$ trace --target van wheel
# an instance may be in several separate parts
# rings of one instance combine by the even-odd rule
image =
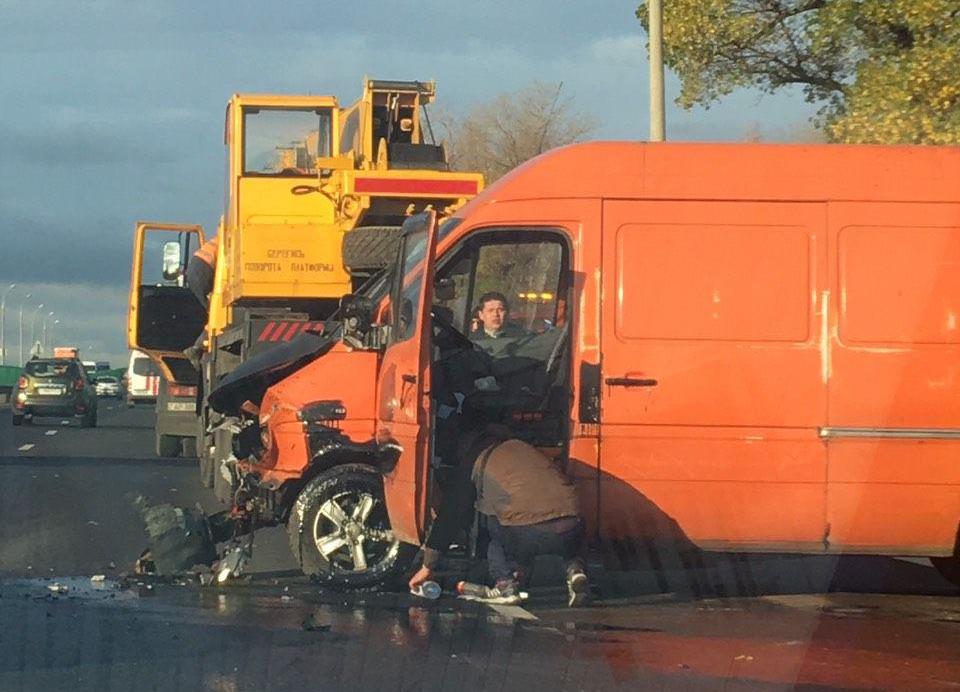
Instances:
[[[390,226],[371,226],[355,228],[344,235],[342,246],[342,257],[345,268],[352,274],[365,274],[381,269],[394,261],[396,256],[398,243],[401,236],[401,228]]]
[[[298,496],[287,525],[291,549],[303,572],[321,584],[336,589],[355,589],[389,584],[407,567],[415,551],[414,547],[401,544],[390,531],[381,478],[372,468],[357,463],[331,468],[310,480]]]
[[[943,577],[958,587],[960,587],[960,556],[954,556],[946,557],[934,557],[930,558],[933,565]]]
[[[155,452],[158,457],[175,457],[179,455],[180,449],[180,440],[176,437],[168,435],[157,434],[155,440]]]

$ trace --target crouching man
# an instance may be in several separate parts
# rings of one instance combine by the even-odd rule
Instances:
[[[588,599],[589,585],[580,556],[584,529],[574,488],[548,457],[527,443],[509,437],[509,431],[501,425],[488,425],[464,435],[458,449],[458,466],[443,493],[436,517],[425,543],[423,565],[410,581],[410,588],[414,589],[430,578],[459,529],[469,524],[476,510],[489,535],[487,554],[489,575],[495,586],[486,588],[479,600],[507,604],[521,601],[517,570],[526,571],[537,555],[559,555],[566,561],[566,578],[570,607],[582,605]]]

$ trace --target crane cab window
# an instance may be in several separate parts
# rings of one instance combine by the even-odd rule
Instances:
[[[248,107],[243,110],[243,165],[244,175],[291,177],[317,175],[316,158],[332,156],[332,108],[304,109],[253,108]]]

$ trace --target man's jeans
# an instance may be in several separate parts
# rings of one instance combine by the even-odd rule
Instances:
[[[557,555],[565,560],[568,573],[573,568],[582,570],[580,554],[584,530],[582,519],[575,517],[566,517],[524,526],[503,526],[493,516],[483,515],[490,538],[487,550],[488,568],[491,577],[497,582],[512,580],[515,566],[529,567],[537,555]]]

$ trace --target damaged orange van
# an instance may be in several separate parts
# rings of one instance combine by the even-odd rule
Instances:
[[[333,584],[374,583],[398,568],[429,527],[431,498],[466,410],[508,424],[516,435],[548,450],[576,481],[594,540],[621,542],[668,535],[705,549],[929,556],[947,576],[957,581],[960,491],[960,149],[931,147],[609,143],[579,144],[550,152],[514,170],[438,226],[432,212],[409,219],[393,275],[344,300],[341,318],[308,356],[279,365],[255,398],[239,466],[238,507],[289,525],[292,548],[305,571]],[[491,290],[506,295],[513,336],[488,340],[472,332],[479,295]]]

